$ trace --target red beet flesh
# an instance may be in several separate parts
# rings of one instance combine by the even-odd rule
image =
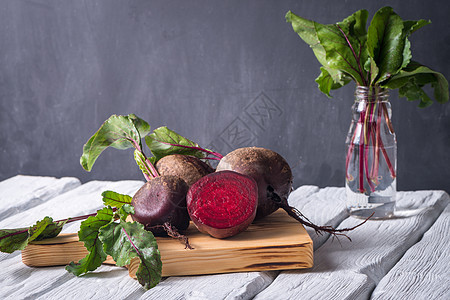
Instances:
[[[231,171],[223,171],[212,173],[203,177],[193,184],[189,190],[187,196],[187,208],[192,221],[201,232],[207,233],[216,238],[224,238],[232,236],[245,230],[251,224],[255,217],[258,200],[258,192],[256,182],[250,177]]]

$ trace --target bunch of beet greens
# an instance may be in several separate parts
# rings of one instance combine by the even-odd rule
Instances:
[[[379,101],[374,96],[384,89],[399,89],[399,95],[410,100],[420,100],[419,107],[426,107],[432,104],[432,99],[423,91],[424,86],[430,84],[434,91],[434,97],[438,103],[446,103],[449,98],[448,82],[443,75],[419,63],[412,60],[409,37],[414,32],[431,22],[424,20],[403,20],[395,13],[391,7],[384,7],[376,12],[367,30],[366,25],[369,13],[365,10],[359,10],[342,21],[335,24],[325,25],[299,17],[290,11],[286,15],[286,21],[291,24],[294,30],[312,49],[321,66],[321,72],[316,81],[320,90],[330,97],[330,91],[341,87],[353,80],[358,87],[365,87],[367,92],[365,106],[360,110],[358,124],[360,128],[350,139],[346,164],[346,176],[348,180],[353,180],[349,170],[349,165],[353,151],[357,146],[360,155],[356,165],[358,165],[358,191],[364,194],[364,175],[369,188],[373,191],[377,185],[379,160],[383,157],[392,178],[396,178],[395,169],[387,152],[379,133],[385,125],[392,134],[393,129],[386,105],[383,101]],[[369,146],[374,149],[373,162],[369,164]]]

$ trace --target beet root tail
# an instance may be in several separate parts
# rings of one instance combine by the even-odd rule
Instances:
[[[158,229],[162,228],[165,231],[168,236],[172,238],[177,239],[185,245],[185,249],[190,249],[190,250],[194,249],[190,244],[187,236],[180,234],[178,230],[169,222],[166,222],[162,225],[156,225],[149,228],[146,230],[153,231],[154,229]]]
[[[353,230],[367,222],[371,218],[373,214],[360,223],[355,226],[348,228],[337,229],[330,225],[320,226],[313,223],[296,208],[289,205],[287,199],[279,197],[277,194],[269,190],[268,192],[271,199],[281,208],[287,212],[289,216],[290,216],[305,226],[315,229],[316,234],[321,235],[324,233],[328,233],[336,237],[338,236],[342,236],[346,238],[350,241],[352,241],[350,237],[343,232],[348,232]]]
[[[185,246],[185,249],[190,249],[190,250],[194,249],[190,244],[187,236],[184,235],[179,233],[177,229],[170,224],[169,222],[165,222],[163,225],[163,227],[167,234],[171,237],[177,239],[182,242]]]

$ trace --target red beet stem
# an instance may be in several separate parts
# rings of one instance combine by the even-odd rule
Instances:
[[[97,214],[97,212],[89,214],[86,215],[78,216],[70,218],[59,220],[58,221],[54,221],[55,223],[64,222],[69,223],[77,221],[84,220],[91,216],[96,216]],[[113,209],[112,207],[113,211],[114,212],[118,209],[114,207]]]
[[[0,237],[0,240],[13,236],[18,235],[23,233],[28,232],[28,229],[23,229],[25,230],[14,232],[13,232],[4,236]]]
[[[158,172],[154,166],[146,156],[142,153],[144,155],[146,164],[146,168],[150,167],[150,170],[147,169],[149,173],[150,174],[151,174],[153,178],[155,178],[159,176],[160,176]],[[147,181],[151,180],[152,178],[149,178],[147,179],[148,176],[146,177]]]
[[[208,150],[200,147],[193,146],[189,146],[177,144],[170,143],[159,141],[161,143],[172,146],[185,148],[194,150],[198,150],[214,156],[219,159],[219,160],[223,158],[223,157],[224,156],[219,153],[211,151]]]
[[[361,131],[360,135],[359,154],[359,172],[358,176],[359,182],[359,187],[358,189],[360,193],[364,193],[365,192],[364,185],[364,152],[365,148],[364,146],[365,142],[364,135],[364,123],[361,123]],[[361,112],[361,119],[365,120],[365,112]]]
[[[135,149],[141,153],[145,160],[144,162],[144,166],[148,174],[147,174],[143,172],[143,174],[146,180],[149,181],[153,178],[155,178],[159,176],[159,174],[155,167],[154,166],[150,161],[142,150],[141,146],[136,142],[132,143],[134,144]]]
[[[346,159],[346,178],[350,180],[349,167],[354,148],[357,144],[355,144],[356,132],[359,131],[359,140],[358,179],[358,190],[361,194],[365,192],[364,183],[364,179],[366,179],[370,189],[373,192],[379,183],[378,179],[380,158],[380,150],[384,158],[389,169],[390,174],[392,178],[396,177],[394,167],[384,146],[381,136],[381,123],[384,118],[389,129],[393,134],[392,124],[389,118],[385,103],[380,103],[368,100],[367,100],[366,108],[360,113],[358,124],[359,127],[356,128],[350,143]],[[373,147],[373,161],[369,167],[369,163],[370,147]]]
[[[378,180],[379,167],[380,149],[381,133],[380,135],[381,125],[381,114],[382,106],[380,106],[377,111],[376,130],[375,128],[376,134],[375,141],[374,146],[375,144],[374,156],[373,163],[372,176],[375,180],[375,181],[378,186],[379,181]]]
[[[131,238],[127,232],[123,227],[122,230],[126,236],[132,246],[140,258],[142,255],[139,250],[133,242]]]
[[[371,191],[373,192],[375,191],[375,187],[369,174],[369,162],[370,146],[370,142],[372,138],[374,135],[372,123],[373,119],[373,109],[375,105],[373,102],[369,102],[367,111],[371,111],[370,112],[368,116],[366,114],[365,129],[367,137],[365,140],[365,151],[364,160],[365,176]],[[366,120],[369,119],[368,121]]]
[[[54,223],[64,222],[69,223],[77,221],[84,220],[91,216],[94,216],[98,213],[91,213],[93,214],[89,214],[75,217],[71,218],[63,219],[62,220],[54,221]],[[28,232],[29,228],[28,228],[21,231],[11,233],[7,235],[0,237],[0,240],[11,236],[18,235],[23,233]],[[113,211],[116,211],[116,208],[113,208]]]
[[[355,146],[356,130],[354,130],[353,135],[350,141],[349,149],[348,150],[346,160],[346,178],[349,179],[350,179],[350,176],[348,172],[348,169],[352,154]]]
[[[356,68],[350,67],[353,69],[360,75],[362,82],[364,86],[367,86],[366,80],[364,76],[363,77],[363,73],[360,61],[360,57],[359,55],[357,56],[354,50],[353,46],[350,42],[347,36],[340,26],[336,24],[336,26],[342,34],[344,37],[348,45],[352,52],[358,66],[359,70],[354,69]],[[361,54],[361,46],[360,49],[360,53],[358,54]],[[347,63],[351,66],[351,65],[348,61]],[[344,58],[343,56],[344,60],[347,60]]]
[[[380,138],[379,144],[380,142],[380,147],[383,155],[385,159],[389,169],[391,177],[394,178],[396,177],[395,171],[391,162],[389,158],[388,154],[385,149],[381,140]]]
[[[380,142],[380,147],[387,164],[392,178],[395,178],[396,176],[395,170],[383,145],[381,138],[380,137],[379,144]],[[382,104],[382,108],[387,124],[387,125],[391,133],[394,133],[393,127],[389,117],[388,114],[387,109],[384,103]]]

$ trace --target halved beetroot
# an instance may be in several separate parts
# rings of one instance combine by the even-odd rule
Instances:
[[[188,212],[192,221],[201,232],[207,233],[216,238],[226,238],[237,234],[247,229],[255,218],[258,201],[258,193],[256,181],[250,177],[233,171],[220,171],[204,176],[191,186],[186,197]]]

